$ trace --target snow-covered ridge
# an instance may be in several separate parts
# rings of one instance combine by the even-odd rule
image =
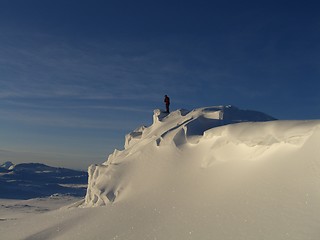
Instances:
[[[85,204],[90,206],[103,205],[113,202],[125,191],[129,188],[128,184],[132,181],[132,176],[130,172],[138,165],[135,162],[142,158],[146,158],[146,154],[150,160],[165,157],[166,152],[158,151],[161,150],[170,149],[170,156],[174,155],[176,151],[181,152],[183,148],[193,146],[202,146],[201,142],[210,141],[212,145],[220,145],[225,133],[229,131],[230,126],[219,129],[215,127],[236,123],[245,122],[270,121],[276,119],[261,112],[246,110],[241,110],[232,106],[215,106],[213,107],[200,108],[192,111],[181,109],[170,113],[169,115],[158,109],[154,110],[153,123],[150,127],[143,126],[126,135],[125,140],[125,149],[121,151],[116,150],[111,154],[106,162],[99,166],[93,165],[89,167],[89,180]],[[249,135],[242,141],[249,146],[259,144],[265,141],[267,143],[270,136],[265,140],[258,139],[252,140]],[[240,136],[231,136],[234,142],[241,142],[241,140],[237,140]],[[200,161],[202,166],[210,165],[207,160]],[[274,143],[285,140],[274,136]],[[209,149],[205,151],[201,151],[200,155],[208,155]]]
[[[180,109],[168,114],[158,109],[154,110],[153,123],[148,129],[146,126],[142,126],[125,136],[125,150],[133,144],[142,139],[148,138],[152,135],[156,135],[160,137],[159,141],[167,134],[177,129],[183,129],[186,136],[196,136],[201,135],[207,130],[214,127],[225,125],[233,123],[252,121],[265,121],[276,120],[276,119],[261,112],[249,110],[242,110],[230,105],[226,106],[218,106],[201,108],[190,111],[184,109]]]

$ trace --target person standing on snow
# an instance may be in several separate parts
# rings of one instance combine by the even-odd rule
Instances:
[[[170,113],[169,112],[170,98],[166,95],[165,94],[164,100],[166,107],[166,113]]]

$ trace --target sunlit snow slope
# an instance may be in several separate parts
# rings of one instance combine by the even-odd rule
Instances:
[[[278,121],[260,112],[240,110],[231,106],[223,106],[197,109],[191,111],[179,110],[167,115],[158,110],[154,110],[153,123],[150,127],[141,127],[126,136],[124,151],[115,151],[103,165],[89,167],[89,185],[85,201],[85,206],[97,206],[127,202],[135,203],[136,211],[152,208],[161,218],[165,226],[175,225],[190,229],[190,233],[203,239],[214,235],[232,238],[238,234],[251,232],[253,239],[258,236],[274,236],[274,239],[320,239],[320,144],[320,121]],[[180,230],[162,226],[173,240]]]
[[[103,165],[89,167],[89,184],[85,203],[89,206],[103,205],[123,199],[140,196],[143,200],[143,195],[155,188],[163,190],[162,195],[167,196],[172,195],[172,188],[178,188],[173,191],[178,191],[182,195],[189,191],[193,196],[199,189],[189,188],[185,189],[180,186],[175,187],[176,181],[183,182],[190,181],[191,175],[199,182],[195,184],[216,184],[210,179],[200,179],[208,174],[213,178],[219,176],[225,171],[236,170],[229,173],[226,177],[231,181],[239,182],[250,176],[248,171],[260,161],[275,153],[288,155],[302,148],[306,142],[314,132],[317,122],[276,121],[265,123],[246,123],[226,125],[232,123],[252,121],[267,121],[275,119],[262,113],[254,111],[244,111],[231,106],[222,106],[197,109],[190,112],[186,110],[178,110],[168,115],[158,110],[154,110],[153,123],[150,127],[141,127],[126,136],[125,143],[125,151],[115,151]],[[258,174],[256,169],[251,174]],[[177,170],[183,175],[176,175]],[[190,166],[187,172],[182,171]],[[163,185],[164,189],[157,185]],[[206,191],[210,192],[210,186]],[[222,127],[216,126],[227,125]]]

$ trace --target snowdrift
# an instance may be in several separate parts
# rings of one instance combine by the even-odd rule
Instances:
[[[106,206],[108,210],[112,228],[117,224],[123,224],[125,229],[132,225],[135,229],[121,233],[122,239],[277,239],[319,239],[320,204],[320,121],[280,121],[260,112],[252,111],[243,111],[231,106],[223,106],[196,109],[192,111],[178,110],[167,115],[159,110],[154,110],[153,123],[150,127],[143,126],[128,134],[125,139],[125,149],[121,151],[116,150],[103,165],[92,165],[89,169],[89,180],[86,198],[83,207]],[[119,231],[108,234],[108,236],[118,236]]]
[[[197,169],[197,164],[202,168],[208,167],[217,162],[226,160],[230,157],[227,152],[232,151],[239,151],[235,156],[243,155],[242,158],[252,158],[252,151],[262,151],[268,147],[284,141],[295,142],[290,137],[279,135],[270,125],[242,125],[240,129],[246,128],[246,130],[240,130],[236,127],[232,126],[217,128],[215,127],[243,122],[254,121],[270,121],[276,119],[261,112],[246,110],[241,110],[235,107],[230,106],[218,106],[202,108],[189,111],[182,109],[168,114],[158,109],[154,111],[153,119],[153,123],[150,127],[142,126],[125,136],[125,149],[122,151],[115,150],[104,164],[99,166],[95,165],[90,166],[89,171],[89,184],[85,201],[85,205],[90,206],[99,206],[114,202],[118,198],[126,194],[137,192],[141,189],[141,185],[145,185],[146,191],[151,185],[147,187],[144,181],[150,183],[154,177],[162,169],[164,176],[170,173],[169,166],[161,167],[157,165],[163,163],[180,164],[188,159],[195,164],[195,169]],[[142,173],[147,170],[145,179],[141,179]],[[246,145],[248,149],[243,149],[242,144]],[[251,128],[259,129],[252,132]],[[152,169],[147,169],[151,164]],[[234,149],[227,149],[233,146]],[[254,146],[259,146],[259,150]],[[162,179],[163,175],[158,177]],[[259,136],[251,136],[253,134]]]

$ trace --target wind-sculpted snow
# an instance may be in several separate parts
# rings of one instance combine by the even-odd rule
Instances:
[[[232,106],[218,106],[211,107],[196,109],[192,111],[181,109],[168,114],[158,109],[154,111],[153,120],[153,124],[149,127],[143,126],[126,135],[125,140],[125,150],[121,151],[116,150],[103,165],[99,166],[94,165],[89,168],[89,184],[86,197],[86,204],[89,206],[99,206],[114,202],[130,187],[133,181],[132,174],[140,175],[139,171],[145,167],[143,165],[137,169],[137,162],[144,158],[157,159],[161,156],[165,158],[169,147],[171,152],[180,152],[184,148],[192,146],[192,148],[202,148],[205,141],[206,145],[212,145],[209,149],[201,150],[200,155],[204,154],[209,155],[215,147],[219,148],[220,144],[226,141],[234,141],[236,144],[242,140],[231,140],[239,138],[230,134],[230,139],[218,138],[218,134],[210,133],[210,129],[217,129],[216,127],[242,122],[253,121],[268,121],[276,119],[257,111],[241,110]],[[203,166],[209,164],[207,160],[202,161],[197,161]],[[222,131],[229,132],[228,127],[224,127]],[[254,141],[261,141],[256,139],[250,144],[255,145]],[[210,144],[206,142],[211,140]],[[149,152],[150,156],[146,156]],[[217,158],[213,156],[213,159]],[[125,176],[131,176],[130,178]]]

